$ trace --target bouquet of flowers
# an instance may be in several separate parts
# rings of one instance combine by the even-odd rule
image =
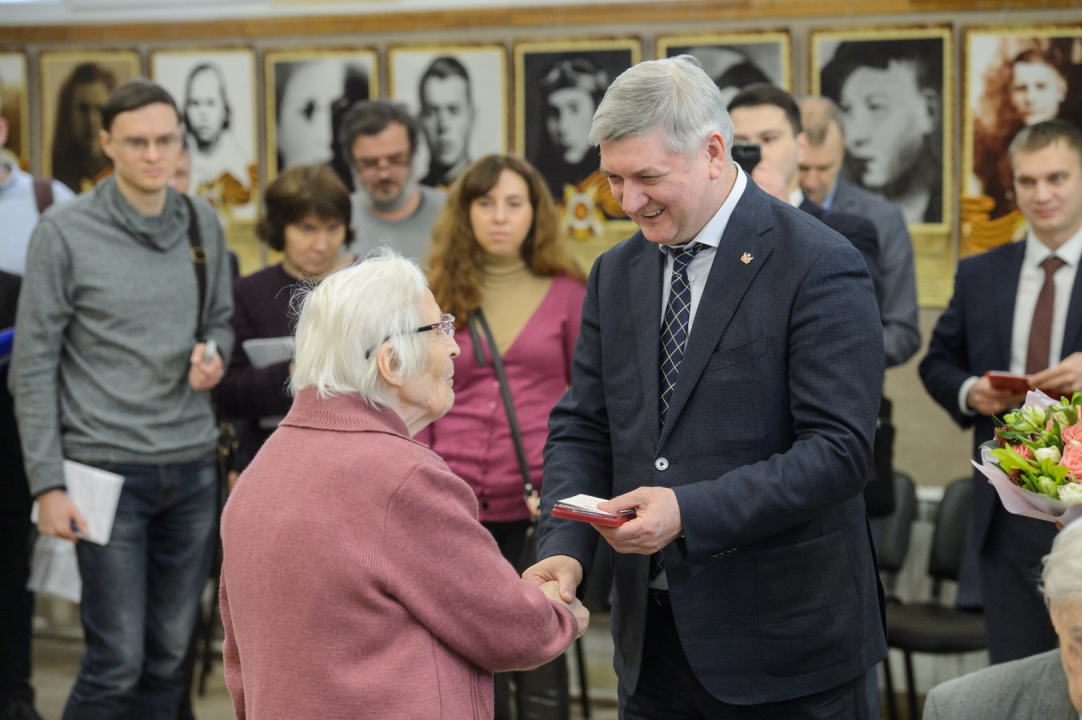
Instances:
[[[1065,524],[1082,516],[1082,393],[1075,393],[1071,399],[1063,398],[1057,402],[1038,390],[1029,392],[1023,407],[997,421],[994,440],[981,446],[981,464],[974,463],[996,489],[1006,509],[1012,513]]]

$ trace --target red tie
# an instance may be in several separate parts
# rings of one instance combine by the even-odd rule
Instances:
[[[1051,255],[1039,264],[1045,272],[1045,280],[1038,296],[1030,330],[1025,371],[1026,375],[1031,375],[1049,367],[1053,313],[1055,297],[1055,284],[1054,275],[1056,271],[1068,263],[1053,255]]]

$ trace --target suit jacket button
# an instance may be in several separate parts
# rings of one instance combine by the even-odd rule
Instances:
[[[669,463],[667,459],[663,457],[661,457],[655,460],[655,468],[659,471],[665,471],[669,467]]]

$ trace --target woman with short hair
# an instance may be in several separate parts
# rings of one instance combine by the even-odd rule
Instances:
[[[264,197],[264,212],[256,227],[257,236],[272,250],[284,253],[283,261],[233,282],[234,313],[231,323],[237,340],[226,375],[213,394],[223,416],[244,420],[237,469],[243,469],[273,430],[278,419],[288,412],[292,401],[287,390],[291,365],[287,359],[261,367],[253,365],[244,347],[244,342],[252,339],[283,338],[293,335],[295,319],[290,309],[293,295],[304,286],[317,282],[332,271],[352,263],[356,257],[340,252],[352,243],[350,194],[331,167],[324,165],[298,165],[284,171],[267,187]]]
[[[520,578],[478,521],[474,494],[430,449],[411,438],[453,405],[454,318],[441,313],[417,265],[388,251],[331,275],[302,298],[297,326],[292,408],[238,481],[221,518],[224,555],[221,590],[225,673],[238,718],[480,718],[493,716],[491,671],[530,668],[560,655],[585,628],[589,616],[579,602],[563,604],[556,582],[540,588]]]

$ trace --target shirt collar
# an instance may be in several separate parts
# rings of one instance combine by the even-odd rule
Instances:
[[[747,177],[743,170],[737,166],[738,175],[733,187],[723,204],[711,219],[695,237],[687,244],[698,243],[715,248],[719,246],[721,238],[736,206],[745,191],[747,184]],[[659,250],[664,253],[667,247],[663,245],[659,245]]]
[[[831,189],[820,206],[829,211],[831,208],[839,187],[840,171],[836,176]]]
[[[802,204],[805,198],[804,194],[799,186],[789,194],[789,204],[795,208],[799,208]]]
[[[1054,254],[1071,266],[1077,268],[1082,258],[1082,227],[1075,234],[1054,252],[1036,238],[1031,231],[1027,234],[1026,242],[1025,263],[1034,266],[1039,266],[1041,262],[1049,256]]]

